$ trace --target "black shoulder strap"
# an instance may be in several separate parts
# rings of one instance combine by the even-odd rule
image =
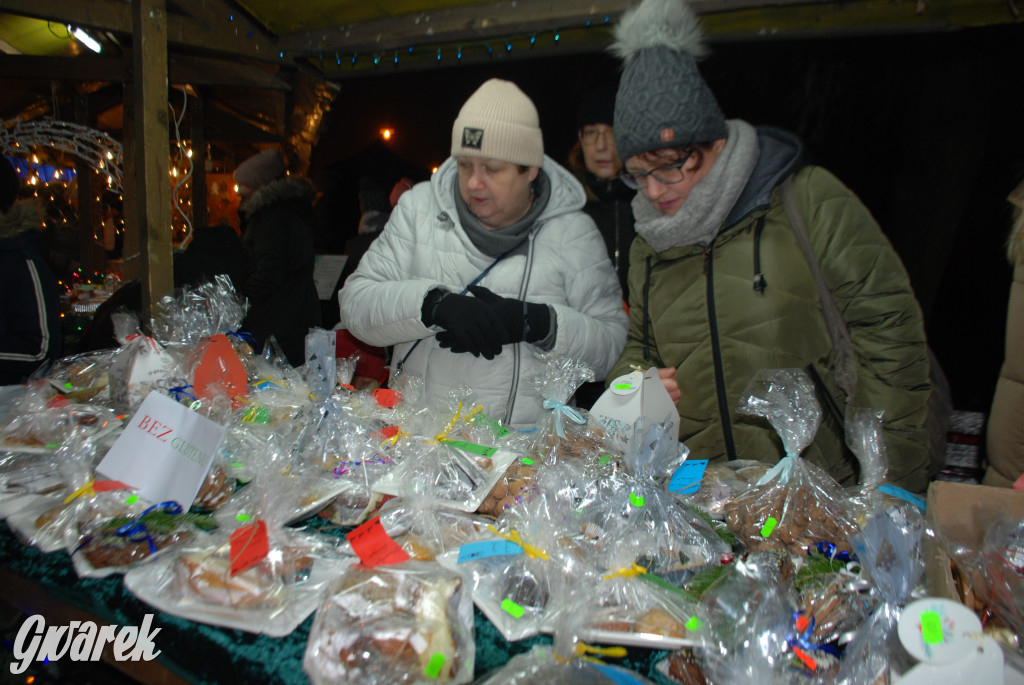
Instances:
[[[857,383],[857,371],[856,354],[848,328],[831,292],[827,285],[811,246],[801,213],[797,204],[791,175],[780,186],[781,202],[816,283],[823,315],[832,341],[835,360],[834,374],[836,383],[845,393],[847,408],[852,406]]]

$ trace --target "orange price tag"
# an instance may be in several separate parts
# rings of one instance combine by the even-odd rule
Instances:
[[[133,487],[117,480],[98,480],[93,482],[93,490],[96,492],[103,492],[119,490],[129,490],[134,489]]]
[[[348,533],[346,537],[364,567],[399,564],[409,560],[409,554],[397,544],[385,531],[378,516],[370,520]]]
[[[260,520],[252,524],[240,527],[230,535],[230,575],[234,576],[257,564],[269,554],[269,545],[266,526],[264,521]]]
[[[388,408],[393,408],[402,401],[401,394],[394,390],[378,388],[374,390],[372,394],[379,405]]]
[[[815,660],[803,650],[798,647],[794,647],[793,652],[803,663],[809,670],[814,671],[817,669],[817,664]]]

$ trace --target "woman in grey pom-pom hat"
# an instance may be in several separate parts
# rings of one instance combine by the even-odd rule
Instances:
[[[339,295],[342,323],[359,341],[378,346],[394,345],[394,366],[423,379],[425,395],[435,398],[448,397],[462,386],[471,388],[487,414],[513,428],[533,427],[542,411],[540,391],[528,382],[546,367],[546,354],[583,361],[601,380],[617,358],[625,339],[627,320],[621,301],[621,289],[594,222],[584,212],[585,192],[570,172],[545,155],[537,111],[529,97],[510,81],[491,79],[480,86],[463,105],[453,125],[451,155],[430,179],[403,193],[384,230],[367,251]]]
[[[615,103],[614,126],[616,146],[624,162],[623,181],[640,191],[632,203],[638,237],[631,250],[629,279],[631,327],[625,350],[608,376],[609,383],[636,365],[658,367],[663,383],[679,407],[680,437],[695,458],[779,460],[785,455],[777,434],[767,423],[741,418],[737,411],[746,386],[760,369],[801,368],[812,372],[824,410],[815,440],[801,455],[823,467],[844,485],[856,482],[859,464],[844,442],[844,407],[855,406],[885,412],[883,429],[889,457],[889,481],[913,491],[923,491],[929,479],[929,456],[925,423],[930,390],[929,365],[922,314],[901,261],[864,204],[826,169],[801,164],[802,143],[789,132],[726,119],[696,65],[705,52],[697,16],[682,0],[646,0],[622,16],[612,49],[625,63]],[[838,368],[832,338],[845,321],[855,352],[847,366]],[[804,224],[811,252],[824,278],[817,280],[794,229],[797,223]],[[824,300],[834,300],[842,314],[830,328],[823,314]],[[796,202],[788,213],[783,206],[784,194]]]

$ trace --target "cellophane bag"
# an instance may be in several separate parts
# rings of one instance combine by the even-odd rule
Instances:
[[[274,636],[288,635],[315,610],[321,592],[329,581],[352,562],[353,558],[339,550],[331,538],[287,527],[294,514],[295,503],[308,483],[304,479],[290,480],[282,475],[282,464],[288,462],[288,456],[279,454],[266,460],[256,471],[254,480],[216,513],[221,527],[209,534],[196,537],[156,563],[134,570],[125,577],[125,585],[139,599],[163,611],[192,620]],[[245,507],[236,509],[236,499],[244,494]],[[239,512],[232,518],[227,516],[228,510]]]
[[[669,577],[676,582],[708,565],[721,563],[723,556],[731,554],[731,548],[706,519],[661,486],[659,482],[673,473],[685,459],[685,454],[665,423],[638,426],[632,448],[623,456],[621,476],[600,480],[598,498],[583,510],[580,519],[587,522],[610,572],[637,565],[649,572]]]
[[[876,602],[867,595],[872,584],[859,573],[860,566],[847,554],[841,554],[821,543],[821,548],[810,550],[807,556],[801,558],[794,582],[794,586],[799,596],[801,611],[812,623],[809,633],[810,640],[817,644],[835,643],[861,625]]]
[[[51,458],[33,454],[34,459],[40,460],[51,465],[53,470],[50,474],[61,486],[47,496],[20,501],[20,505],[8,516],[8,526],[21,541],[45,552],[53,552],[65,548],[66,531],[76,525],[78,512],[82,505],[73,494],[81,492],[88,497],[94,494],[86,486],[94,480],[93,469],[100,456],[96,443],[91,438],[90,432],[84,427],[76,427]]]
[[[605,438],[604,432],[599,428],[587,425],[585,412],[567,404],[575,392],[584,382],[593,380],[593,371],[581,361],[559,356],[548,356],[542,371],[530,380],[542,399],[543,408],[547,410],[537,424],[537,430],[528,435],[530,447],[528,451],[533,458],[544,463],[552,463],[562,460],[578,460],[595,453],[610,453],[617,457],[620,453]]]
[[[576,642],[608,644],[659,649],[677,649],[684,646],[696,647],[703,646],[707,615],[694,597],[654,575],[645,573],[640,566],[635,566],[604,574],[586,584],[574,584],[565,600],[551,619],[555,627],[556,643]],[[559,646],[559,651],[564,652],[568,649]]]
[[[187,345],[195,345],[215,334],[237,333],[248,308],[246,300],[238,294],[227,275],[221,273],[212,280],[194,287],[186,286],[159,299],[158,309],[150,323],[155,338],[164,343],[177,343]],[[252,346],[233,335],[237,344],[248,348],[248,353],[252,353]]]
[[[702,670],[709,683],[756,683],[761,684],[804,683],[811,679],[826,682],[839,664],[834,654],[809,639],[810,620],[801,614],[791,581],[787,576],[785,557],[772,550],[765,550],[735,563],[719,581],[705,593],[702,603],[708,614],[708,646],[702,653]]]
[[[859,533],[852,538],[853,547],[863,568],[863,573],[872,582],[879,601],[867,620],[858,628],[852,640],[846,647],[843,660],[836,682],[846,684],[873,682],[889,673],[898,676],[915,663],[900,643],[896,629],[903,607],[911,598],[911,594],[920,583],[926,568],[921,544],[926,527],[922,514],[909,503],[899,503],[875,512],[867,520]]]
[[[491,543],[491,549],[485,553],[474,553],[465,547],[442,558],[442,563],[458,568],[472,579],[472,595],[475,603],[507,640],[516,641],[552,629],[551,618],[572,585],[591,583],[599,570],[593,558],[593,548],[574,531],[575,519],[571,509],[552,497],[541,495],[511,506],[499,517],[480,544]]]
[[[428,495],[411,493],[405,497],[394,498],[384,502],[376,512],[384,531],[413,559],[425,561],[434,560],[448,552],[490,535],[487,529],[488,520],[476,515],[445,507],[442,503]]]
[[[556,683],[568,685],[650,685],[651,681],[637,673],[619,666],[590,658],[567,658],[559,656],[552,647],[544,645],[536,645],[528,652],[516,655],[503,666],[477,681],[478,685],[530,685],[544,683]]]
[[[410,561],[399,565],[369,567],[353,566],[335,579],[325,591],[310,632],[303,659],[303,669],[315,685],[334,683],[357,683],[361,685],[389,685],[395,683],[465,683],[472,680],[475,660],[472,601],[465,581],[461,575],[434,563]]]
[[[883,505],[885,497],[877,490],[885,481],[888,469],[887,447],[882,429],[882,418],[879,412],[861,408],[852,410],[846,418],[845,431],[846,443],[858,460],[860,471],[859,481],[852,493],[851,503],[858,518],[862,518]]]
[[[320,470],[325,479],[332,480],[340,490],[319,516],[339,525],[357,525],[382,499],[374,490],[375,483],[390,471],[395,463],[385,446],[387,438],[371,425],[358,417],[342,397],[335,396],[326,400],[317,416],[303,427],[296,444],[296,449],[304,466]]]
[[[102,393],[107,393],[109,379],[108,374],[110,366],[120,349],[104,349],[65,357],[57,360],[46,372],[42,379],[70,402],[89,402]]]
[[[68,401],[66,396],[58,394],[48,384],[36,382],[28,386],[17,405],[8,416],[7,421],[0,429],[0,450],[9,451],[43,453],[53,453],[74,430],[89,434],[95,439],[102,433],[108,433],[123,426],[118,414],[112,407],[97,399],[88,403]]]
[[[852,518],[848,496],[838,483],[821,468],[798,456],[814,439],[821,417],[821,411],[815,395],[813,383],[801,369],[779,369],[758,372],[745,391],[738,412],[766,418],[782,439],[787,454],[756,485],[734,499],[726,508],[726,519],[729,527],[750,550],[772,547],[784,549],[799,556],[817,542],[831,543],[841,551],[850,552],[849,539],[857,530]]]
[[[725,520],[725,510],[728,504],[754,486],[772,468],[768,464],[754,460],[737,459],[731,461],[708,464],[697,492],[692,501],[716,520]],[[691,501],[690,497],[683,497],[687,501]]]
[[[960,572],[968,578],[975,597],[1012,631],[1019,636],[1024,634],[1024,521],[1006,513],[995,518],[991,523],[979,548],[971,551],[964,547],[957,547],[955,559]]]

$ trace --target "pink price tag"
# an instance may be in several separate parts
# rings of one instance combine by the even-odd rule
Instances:
[[[409,560],[409,554],[397,544],[385,531],[378,516],[365,523],[348,533],[346,537],[364,567],[372,567],[380,565],[392,565],[402,563]]]

